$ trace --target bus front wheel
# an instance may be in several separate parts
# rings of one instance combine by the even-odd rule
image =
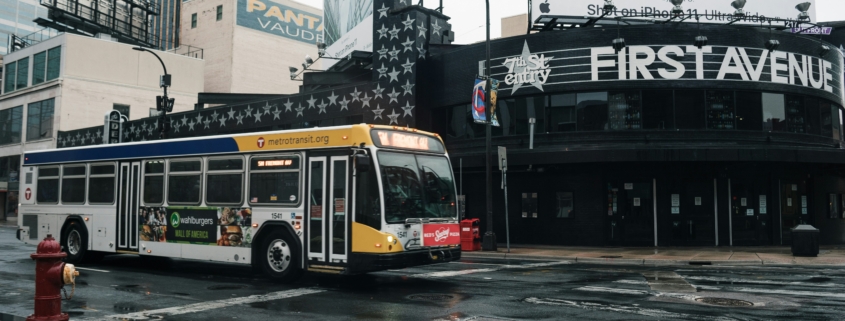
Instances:
[[[260,252],[262,269],[266,275],[275,280],[282,282],[290,282],[296,280],[300,275],[302,271],[300,264],[300,251],[291,237],[286,233],[277,230],[273,232],[265,238]]]
[[[61,245],[63,249],[67,254],[67,256],[64,261],[68,263],[75,264],[81,263],[87,252],[87,233],[84,228],[80,226],[77,222],[72,221],[64,228],[61,239]]]

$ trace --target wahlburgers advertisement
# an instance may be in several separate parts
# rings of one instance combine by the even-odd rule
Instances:
[[[251,208],[211,207],[141,207],[139,211],[139,232],[141,241],[225,246],[240,247],[247,247],[251,245],[252,232],[251,223]]]

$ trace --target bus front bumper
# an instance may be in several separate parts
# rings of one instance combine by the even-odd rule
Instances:
[[[399,269],[408,267],[424,265],[450,262],[459,260],[461,256],[461,247],[456,247],[436,248],[406,251],[398,253],[386,254],[352,253],[350,260],[350,270],[351,274],[379,271],[391,269]]]

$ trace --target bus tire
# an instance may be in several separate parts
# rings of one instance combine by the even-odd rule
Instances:
[[[61,247],[67,255],[64,259],[65,262],[73,264],[77,264],[82,263],[88,251],[87,247],[88,241],[88,237],[86,229],[77,222],[71,220],[63,230],[61,238]]]
[[[275,230],[265,237],[264,236],[258,261],[264,274],[276,281],[287,283],[294,281],[301,275],[302,271],[300,267],[300,251],[290,235],[280,230]]]

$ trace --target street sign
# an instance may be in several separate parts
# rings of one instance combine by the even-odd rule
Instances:
[[[498,158],[499,170],[503,170],[503,163],[507,164],[506,163],[507,159],[507,156],[506,147],[502,146],[498,146]],[[505,167],[506,169],[506,165],[505,164]]]
[[[121,134],[122,130],[122,123],[124,118],[119,111],[115,110],[111,110],[106,113],[104,121],[105,121],[104,128],[103,144],[116,144],[121,142],[122,138]]]

